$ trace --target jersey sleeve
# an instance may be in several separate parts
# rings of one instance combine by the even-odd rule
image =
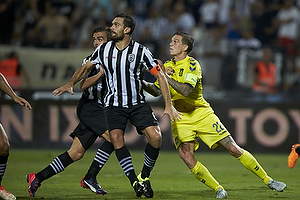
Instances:
[[[82,66],[87,63],[89,59],[90,59],[92,54],[83,59],[82,64]],[[90,71],[83,77],[85,78],[89,77]]]
[[[99,57],[99,50],[101,46],[100,44],[92,54],[90,58],[90,62],[95,65],[97,64],[101,64],[102,65],[101,61]]]
[[[153,56],[149,49],[145,47],[144,48],[144,55],[143,64],[147,70],[149,70],[152,75],[155,75],[156,74],[161,70],[157,61]]]
[[[183,77],[185,78],[181,81],[184,83],[187,83],[191,85],[194,89],[196,85],[198,80],[198,76],[201,80],[201,68],[198,62],[194,59],[190,59],[185,73]]]

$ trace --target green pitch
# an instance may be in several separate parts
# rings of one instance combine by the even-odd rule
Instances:
[[[35,150],[11,149],[8,166],[2,182],[5,188],[19,199],[50,200],[79,199],[101,199],[105,200],[122,199],[138,199],[123,172],[113,152],[110,159],[100,173],[97,178],[101,186],[109,193],[105,196],[97,195],[86,189],[80,188],[80,183],[94,157],[96,150],[92,149],[87,152],[83,159],[74,163],[61,173],[43,182],[41,187],[38,190],[35,197],[29,197],[27,189],[26,174],[40,171],[48,165],[57,156],[66,150]],[[277,180],[285,182],[288,185],[284,192],[276,192],[271,190],[257,177],[242,166],[238,160],[225,153],[218,151],[207,153],[202,153],[201,149],[196,152],[196,156],[210,171],[223,186],[228,193],[228,199],[243,200],[251,200],[298,199],[300,184],[299,178],[300,172],[300,160],[293,169],[289,169],[287,165],[287,158],[289,151],[282,154],[253,154],[270,176]],[[180,159],[176,150],[172,151],[162,151],[150,178],[154,192],[154,199],[174,200],[215,199],[215,193],[205,185],[197,180]],[[136,172],[138,174],[142,168],[143,160],[143,151],[131,151]]]

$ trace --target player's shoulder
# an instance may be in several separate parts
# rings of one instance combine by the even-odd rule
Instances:
[[[187,64],[188,66],[197,67],[199,66],[200,68],[200,64],[199,63],[195,58],[188,56],[187,59]]]
[[[187,59],[189,63],[199,63],[194,57],[188,56],[187,55]]]
[[[82,64],[83,65],[88,62],[88,61],[91,57],[91,55],[89,55],[83,59]]]

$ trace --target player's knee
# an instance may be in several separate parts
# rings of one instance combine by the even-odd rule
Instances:
[[[161,134],[154,133],[156,134],[152,134],[148,139],[148,141],[153,147],[158,148],[162,145],[161,144],[162,139]]]

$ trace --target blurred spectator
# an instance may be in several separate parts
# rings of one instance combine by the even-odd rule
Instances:
[[[219,6],[218,2],[215,0],[205,0],[204,2],[199,9],[200,18],[200,22],[204,25],[205,30],[209,31],[217,27],[218,25]]]
[[[39,40],[38,39],[35,29],[37,22],[41,15],[38,8],[38,0],[25,0],[23,1],[22,10],[22,15],[21,17],[25,16],[23,19],[23,31],[22,36],[23,34],[21,45],[23,46],[27,46],[40,47],[41,45]]]
[[[13,0],[0,0],[0,40],[0,44],[10,44],[12,38],[14,25],[15,12],[15,8]]]
[[[287,70],[292,70],[294,67],[294,61],[295,51],[296,41],[298,38],[298,28],[300,20],[300,13],[298,8],[294,5],[294,1],[292,0],[284,0],[284,3],[282,8],[278,11],[277,15],[278,31],[277,35],[278,41],[279,46],[283,48],[287,54],[288,56],[287,65],[286,63]]]
[[[177,16],[177,24],[178,30],[185,32],[190,34],[196,25],[196,22],[194,17],[186,7],[183,1],[176,1],[174,5],[174,11]]]
[[[147,48],[149,44],[150,46],[152,46],[151,52],[153,52],[155,58],[162,54],[159,51],[161,45],[162,47],[163,39],[164,38],[166,38],[166,34],[168,25],[168,19],[161,15],[158,9],[154,8],[151,6],[148,10],[148,14],[146,19],[144,20],[143,25],[143,31],[140,36],[139,39],[142,41],[148,40],[147,44],[148,42]],[[150,36],[144,33],[148,31],[150,31]],[[147,39],[146,37],[151,37]],[[151,43],[150,45],[149,42]]]
[[[270,44],[269,40],[268,42],[268,37],[266,36],[264,28],[269,24],[265,18],[267,12],[266,11],[265,4],[263,0],[257,0],[254,5],[253,7],[254,7],[252,12],[251,15],[252,29],[255,37],[260,40],[261,43],[265,43],[266,42]],[[267,22],[267,25],[266,24]]]
[[[128,6],[133,8],[134,18],[139,20],[143,20],[142,21],[146,19],[147,13],[147,8],[149,8],[151,6],[152,0],[128,0],[129,3]]]
[[[39,40],[42,41],[42,47],[47,48],[68,48],[70,43],[71,25],[71,23],[69,19],[65,16],[61,14],[59,14],[58,7],[59,9],[58,4],[54,3],[52,3],[47,12],[46,15],[42,16],[38,22],[36,26],[36,30],[38,35]]]
[[[62,1],[58,1],[59,13],[66,16],[71,22],[71,24],[74,24],[76,19],[77,5],[74,1],[70,0],[60,0]]]
[[[230,20],[230,14],[231,10],[230,12],[232,5],[233,7],[234,0],[222,0],[220,1],[219,2],[219,8],[218,21],[219,25],[226,26],[226,24],[228,24]]]
[[[249,29],[248,30],[244,30],[242,33],[242,37],[241,38],[237,40],[236,46],[238,51],[243,50],[247,50],[248,52],[248,56],[252,59],[257,59],[259,51],[257,50],[260,50],[262,46],[261,42],[255,36],[254,38],[253,31]]]
[[[255,93],[260,94],[275,94],[277,93],[276,72],[276,67],[274,63],[272,61],[272,50],[269,48],[263,48],[262,53],[262,58],[255,63],[253,76],[253,80],[252,89]]]
[[[169,28],[165,28],[165,33],[161,41],[160,49],[161,55],[159,58],[164,61],[168,59],[170,59],[169,48],[170,42],[170,38],[172,38],[173,34],[178,30],[177,17],[176,13],[173,11],[169,11],[167,17],[167,21],[168,25],[166,26]]]
[[[207,39],[202,43],[203,47],[203,60],[202,58],[203,65],[201,65],[202,69],[203,77],[203,83],[206,87],[210,87],[212,89],[219,89],[221,86],[221,79],[223,59],[226,56],[227,52],[225,37],[223,26],[219,26],[211,30],[211,33]]]
[[[284,78],[284,92],[294,96],[297,95],[300,97],[299,90],[300,92],[300,48],[298,47],[295,54],[296,54],[295,59],[295,70],[285,71]]]
[[[234,54],[236,49],[236,41],[241,38],[240,24],[240,20],[237,15],[236,9],[233,7],[231,7],[230,12],[230,19],[226,26],[226,36],[228,44],[228,50],[230,54]]]
[[[237,16],[238,16],[241,22],[241,31],[245,30],[250,28],[250,15],[253,3],[257,0],[235,0],[234,2],[235,8],[237,12]]]
[[[93,17],[94,23],[101,26],[106,26],[104,25],[110,24],[112,17],[113,19],[114,13],[114,5],[112,0],[93,0],[94,2],[93,13]],[[101,19],[102,23],[100,24],[99,22]],[[103,23],[104,21],[105,23],[105,24]]]
[[[9,54],[7,58],[0,61],[0,73],[2,73],[6,78],[8,82],[14,90],[21,90],[22,84],[22,78],[24,79],[26,83],[27,89],[31,89],[31,85],[29,77],[26,71],[22,66],[19,61],[18,54],[14,51],[10,53]]]
[[[253,7],[253,11],[251,17],[252,24],[254,35],[257,39],[258,38],[263,45],[274,46],[275,46],[276,42],[276,38],[277,28],[273,22],[275,17],[274,13],[270,10],[271,8],[266,7],[264,1],[262,0],[257,0],[254,5]]]
[[[251,88],[252,82],[252,73],[250,66],[259,59],[261,47],[262,47],[261,43],[258,39],[253,36],[253,34],[252,30],[248,29],[249,30],[244,30],[242,33],[242,38],[238,39],[236,44],[237,53],[236,51],[237,61],[237,83],[242,87],[247,88]]]

